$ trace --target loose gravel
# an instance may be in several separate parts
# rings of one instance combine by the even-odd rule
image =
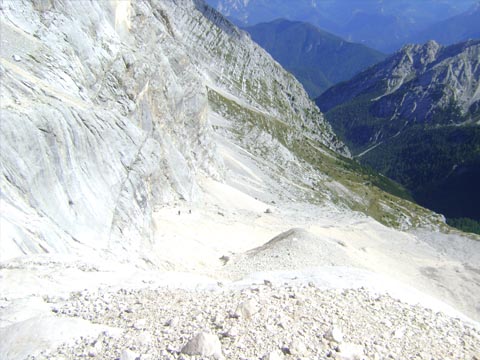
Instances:
[[[212,291],[195,291],[163,288],[153,289],[120,290],[115,292],[74,292],[68,301],[54,303],[52,310],[56,316],[81,318],[121,329],[121,333],[102,333],[99,337],[79,339],[75,344],[65,344],[53,351],[45,352],[28,359],[118,359],[122,360],[171,359],[396,359],[464,359],[480,360],[480,331],[470,324],[424,308],[405,304],[386,295],[373,294],[364,289],[346,290],[323,290],[312,285],[292,286],[273,286],[268,282],[264,285],[241,290],[228,288]]]

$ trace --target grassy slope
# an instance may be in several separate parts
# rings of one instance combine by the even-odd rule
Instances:
[[[298,160],[312,167],[316,170],[326,175],[328,179],[326,182],[339,183],[351,192],[353,196],[348,196],[331,190],[330,199],[354,210],[364,212],[386,225],[400,228],[413,227],[425,225],[441,225],[440,221],[434,214],[410,201],[410,195],[402,186],[370,169],[365,167],[350,159],[342,157],[331,151],[321,144],[300,134],[298,130],[275,118],[246,108],[232,100],[226,98],[217,92],[210,89],[208,94],[212,109],[228,119],[235,119],[237,126],[230,132],[241,141],[253,128],[259,128],[281,142],[288,149],[295,155]],[[324,183],[317,183],[312,190],[322,194],[328,186]],[[268,160],[269,156],[268,149],[263,153],[256,154]],[[314,198],[321,202],[323,195]],[[257,149],[249,149],[253,154]]]

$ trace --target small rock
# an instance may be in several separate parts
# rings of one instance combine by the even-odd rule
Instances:
[[[277,329],[271,324],[267,324],[265,325],[264,326],[266,331],[273,334],[276,333]]]
[[[146,319],[139,319],[134,323],[133,328],[136,330],[144,330],[146,327]]]
[[[288,348],[291,355],[292,355],[300,357],[307,356],[309,352],[306,346],[302,341],[298,339],[294,339],[291,343]]]
[[[216,335],[209,333],[205,332],[201,332],[188,341],[186,345],[182,348],[181,353],[188,355],[213,356],[218,359],[223,357],[222,354],[221,344],[219,339]]]
[[[275,350],[271,352],[270,353],[265,355],[262,359],[265,360],[283,360],[284,358],[283,352],[282,352],[278,350]]]
[[[400,328],[395,330],[393,334],[394,338],[399,339],[403,338],[405,335],[405,328],[403,327]]]
[[[255,300],[251,299],[246,301],[239,304],[235,312],[235,316],[240,317],[247,319],[249,319],[254,315],[259,312],[259,308],[257,303]]]
[[[272,210],[269,208],[267,208],[264,213],[267,214],[272,214]]]
[[[127,349],[125,349],[121,352],[120,359],[121,360],[136,360],[140,358],[139,354]]]
[[[95,357],[99,354],[98,353],[94,347],[89,347],[87,351],[88,356],[91,357]]]
[[[137,338],[138,342],[143,345],[148,345],[153,343],[153,338],[151,334],[151,333],[144,331],[140,333]]]
[[[363,346],[350,343],[341,343],[338,348],[339,352],[336,357],[342,360],[361,360],[365,359],[363,348]]]
[[[240,333],[238,328],[235,326],[232,327],[227,331],[226,336],[233,338],[237,337],[239,334]]]
[[[171,344],[168,344],[166,348],[166,351],[171,354],[177,353],[178,352],[175,347]]]
[[[174,327],[178,326],[179,322],[179,321],[178,317],[175,317],[169,320],[164,324],[167,326]]]
[[[382,325],[383,323],[386,327],[391,328],[393,325],[391,321],[387,319],[383,320],[381,323]]]
[[[17,62],[20,62],[22,60],[21,57],[15,54],[13,55],[12,56],[13,60]]]
[[[329,330],[325,335],[325,338],[329,340],[333,341],[337,343],[342,343],[343,341],[343,333],[341,329],[339,327],[335,326]]]

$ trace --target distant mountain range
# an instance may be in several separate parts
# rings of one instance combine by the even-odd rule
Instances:
[[[480,183],[480,40],[475,40],[444,47],[432,41],[422,45],[409,45],[380,63],[359,74],[349,81],[336,85],[321,95],[316,102],[332,125],[337,134],[343,139],[361,162],[370,166],[406,186],[420,203],[452,218],[467,217],[480,220],[480,193],[477,188]]]
[[[308,22],[322,29],[335,34],[349,41],[363,44],[383,52],[392,53],[405,44],[410,42],[417,43],[433,39],[445,45],[477,37],[480,32],[480,23],[477,16],[471,14],[478,12],[478,0],[386,0],[382,1],[374,0],[353,0],[331,1],[305,0],[252,0],[248,1],[238,0],[206,0],[209,4],[224,14],[236,24],[242,26],[250,26],[280,18],[285,18],[289,20]]]
[[[251,34],[252,39],[270,53],[283,67],[291,72],[303,85],[311,97],[315,98],[328,88],[337,83],[349,79],[354,75],[372,65],[384,59],[386,55],[363,45],[349,42],[330,33],[321,30],[310,24],[296,21],[294,22],[283,19],[262,23],[251,27],[243,28]]]
[[[461,14],[440,22],[433,24],[426,29],[418,33],[415,37],[409,40],[414,40],[414,42],[424,42],[433,39],[442,44],[449,45],[469,39],[480,39],[480,2],[477,6]]]

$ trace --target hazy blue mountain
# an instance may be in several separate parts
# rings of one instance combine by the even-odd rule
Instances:
[[[254,40],[266,50],[285,68],[295,75],[305,88],[312,98],[319,96],[324,90],[337,83],[351,78],[355,74],[384,59],[385,55],[363,45],[349,42],[330,33],[321,30],[310,24],[302,22],[296,22],[280,19],[272,22],[258,24],[254,26],[245,28]]]
[[[235,23],[241,23],[250,26],[280,18],[285,18],[289,20],[308,22],[320,28],[338,35],[350,41],[364,44],[384,52],[393,52],[414,37],[418,33],[439,22],[460,14],[472,7],[479,0],[370,0],[343,0],[331,1],[309,0],[206,0],[209,4],[231,19],[238,19]]]
[[[350,80],[332,87],[320,96],[316,101],[337,133],[347,144],[360,161],[396,180],[411,190],[416,200],[425,205],[452,218],[467,217],[480,220],[480,193],[477,188],[480,183],[480,39],[444,47],[432,41],[422,45],[409,45],[380,63],[359,74]]]
[[[367,45],[376,49],[380,49],[385,52],[390,53],[398,49],[406,40],[410,36],[418,29],[420,25],[407,18],[395,15],[390,15],[378,13],[374,13],[358,12],[353,19],[339,30],[340,34],[347,39],[353,41]]]
[[[476,39],[480,38],[480,3],[471,9],[461,14],[440,22],[434,24],[414,36],[413,40],[416,42],[424,42],[428,40],[433,39],[442,44],[447,45],[471,39]]]

